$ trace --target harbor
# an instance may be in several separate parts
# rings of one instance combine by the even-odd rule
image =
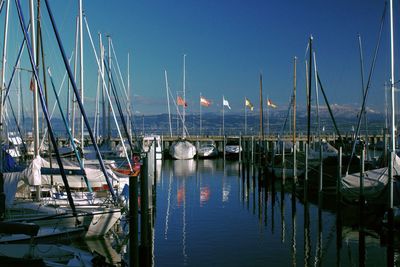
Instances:
[[[166,2],[108,1],[0,0],[0,231],[0,266],[152,267],[162,266],[400,266],[400,147],[397,67],[397,22],[399,3],[393,0],[382,2],[313,1],[309,3],[258,1],[247,3],[240,1],[178,1]]]

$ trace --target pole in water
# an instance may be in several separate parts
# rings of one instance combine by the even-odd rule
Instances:
[[[147,264],[149,261],[149,255],[148,255],[150,239],[149,238],[150,217],[149,216],[149,186],[148,163],[148,159],[147,154],[143,159],[143,165],[141,166],[140,181],[141,206],[141,242],[139,250],[140,250],[140,266],[151,266]]]
[[[129,213],[130,217],[129,224],[129,253],[130,259],[129,261],[131,266],[136,267],[140,266],[139,265],[138,240],[138,233],[139,235],[138,226],[138,188],[137,177],[133,176],[129,176]]]
[[[251,162],[252,170],[252,174],[253,178],[255,176],[254,171],[254,136],[252,136],[251,143]]]
[[[293,180],[295,184],[297,181],[297,148],[296,143],[294,143],[293,148]]]
[[[339,148],[338,163],[337,183],[337,201],[339,202],[341,201],[340,197],[341,191],[342,173],[342,147],[340,146]]]

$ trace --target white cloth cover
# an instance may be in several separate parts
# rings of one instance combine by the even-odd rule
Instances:
[[[9,173],[3,173],[4,185],[5,202],[6,208],[10,208],[13,203],[17,189],[17,186],[19,181],[21,177],[21,172],[13,172]]]
[[[380,199],[385,190],[389,180],[389,176],[388,167],[383,168],[375,169],[364,172],[364,195],[367,201],[376,200]],[[349,174],[342,178],[342,188],[341,192],[343,197],[348,200],[352,201],[359,198],[360,190],[360,173],[355,173],[353,174]],[[400,176],[400,159],[396,154],[393,164],[393,176]]]
[[[169,150],[170,155],[175,159],[193,159],[196,154],[196,147],[192,144],[189,142],[185,140],[181,140],[174,142],[171,146]]]

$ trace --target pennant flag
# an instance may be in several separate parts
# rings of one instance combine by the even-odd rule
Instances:
[[[245,106],[249,107],[250,110],[253,111],[254,107],[252,103],[246,98],[245,99]]]
[[[272,102],[269,98],[267,101],[267,105],[272,108],[277,108],[277,106],[273,103]]]
[[[183,97],[178,96],[177,100],[177,104],[181,106],[187,107],[187,103],[181,98]]]
[[[210,101],[205,98],[201,96],[200,99],[200,103],[202,106],[209,107],[211,105],[211,101]]]
[[[223,106],[227,106],[230,110],[231,108],[229,104],[228,100],[226,100],[223,96]]]

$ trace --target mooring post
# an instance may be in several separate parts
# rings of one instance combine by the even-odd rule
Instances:
[[[140,251],[140,266],[149,266],[150,258],[150,241],[149,236],[150,218],[149,213],[150,209],[149,202],[149,187],[148,162],[148,158],[146,154],[143,158],[143,163],[141,167],[140,180],[140,184],[141,214],[141,223],[140,227],[141,229],[140,236],[141,234]]]
[[[341,192],[342,174],[342,146],[339,147],[338,164],[337,182],[337,191],[336,189],[337,197],[337,201],[340,202],[341,200]]]
[[[139,267],[138,239],[139,232],[138,229],[138,184],[136,176],[131,175],[129,178],[129,213],[130,217],[129,224],[129,247],[130,265],[134,267]]]
[[[386,132],[387,134],[387,130],[388,129],[384,128],[383,139],[383,143],[384,147],[383,152],[384,150],[384,161],[383,161],[386,167],[388,156],[387,158],[388,154],[387,156],[388,152],[387,141],[387,137]]]
[[[274,170],[275,160],[275,141],[273,141],[272,146],[272,160],[271,164],[272,170]]]
[[[322,140],[320,140],[319,149],[319,201],[320,209],[322,206],[322,199],[323,181],[323,149]]]
[[[242,163],[242,149],[240,148],[244,147],[242,145],[242,135],[240,135],[239,138],[239,164],[243,164]],[[239,166],[240,169],[240,165]]]
[[[308,159],[309,148],[309,144],[306,144],[305,149],[305,172],[304,176],[305,174],[304,183],[304,197],[307,198],[308,190]]]
[[[365,242],[364,221],[364,207],[365,203],[364,188],[364,164],[365,152],[365,148],[363,147],[361,151],[360,168],[360,188],[359,195],[360,193],[359,200],[359,262],[360,266],[365,266]]]
[[[294,143],[293,148],[293,180],[295,184],[297,181],[297,147],[296,143]]]
[[[255,176],[254,171],[254,136],[252,136],[251,143],[251,166],[252,174],[253,178]]]
[[[365,151],[364,148],[362,148],[360,158],[361,156],[360,163],[360,189],[359,194],[360,203],[363,204],[364,202],[364,157],[365,159],[364,155]]]
[[[390,261],[393,259],[394,255],[394,219],[393,187],[393,163],[395,156],[395,152],[393,151],[389,151],[389,175],[389,199],[387,215],[388,229],[388,266],[393,266],[393,261]]]

